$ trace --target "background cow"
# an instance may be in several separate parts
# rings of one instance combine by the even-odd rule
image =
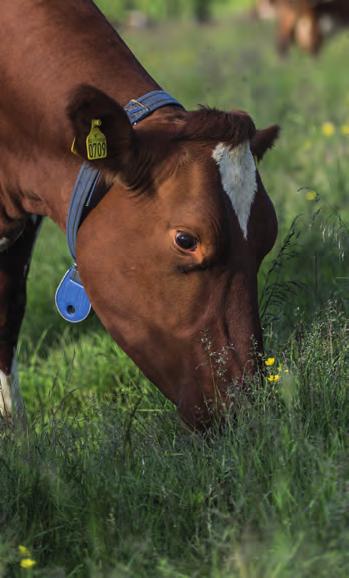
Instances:
[[[347,0],[267,0],[270,7],[274,5],[278,29],[278,48],[281,53],[286,53],[293,41],[303,50],[312,54],[316,54],[321,47],[325,38],[339,28],[343,26],[349,25],[349,4]]]

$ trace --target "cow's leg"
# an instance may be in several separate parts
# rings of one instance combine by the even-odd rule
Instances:
[[[25,310],[26,298],[26,282],[32,250],[41,221],[40,217],[33,216],[27,219],[22,233],[14,243],[0,252],[0,414],[6,422],[15,423],[24,423],[25,415],[23,403],[19,388],[18,380],[16,372],[16,360],[15,356],[18,337]]]
[[[295,31],[295,38],[299,47],[312,54],[316,54],[321,46],[322,40],[322,34],[318,17],[313,6],[308,6],[302,11],[297,20]]]
[[[276,4],[277,26],[277,44],[278,50],[281,55],[285,55],[288,51],[291,43],[293,41],[297,17],[297,6],[294,5],[287,0],[281,1]]]

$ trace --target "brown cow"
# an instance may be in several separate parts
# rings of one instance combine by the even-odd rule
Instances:
[[[348,0],[269,0],[270,3],[274,5],[278,26],[278,47],[281,53],[286,53],[293,41],[302,49],[312,54],[316,54],[321,47],[326,36],[342,26],[349,26],[349,4]]]
[[[274,0],[257,0],[253,10],[253,15],[262,20],[274,20],[276,15],[276,11],[275,7]]]
[[[77,240],[77,259],[80,275],[94,309],[108,331],[144,372],[178,408],[183,419],[194,428],[207,424],[215,410],[219,411],[229,396],[229,387],[242,385],[256,370],[255,349],[260,350],[262,340],[257,301],[257,271],[263,258],[273,245],[277,229],[276,214],[255,166],[254,157],[260,159],[277,137],[277,126],[257,132],[249,115],[238,111],[228,113],[205,109],[189,112],[177,106],[165,106],[132,127],[123,108],[130,100],[159,88],[90,0],[15,0],[2,0],[1,15],[2,29],[0,115],[1,128],[0,201],[0,238],[3,251],[0,255],[0,404],[3,415],[9,417],[22,407],[12,369],[14,354],[25,303],[25,281],[32,247],[39,222],[32,215],[48,216],[65,231],[69,202],[79,168],[86,159],[85,140],[93,119],[99,119],[108,143],[108,158],[91,162],[101,171],[105,192],[81,224]],[[70,154],[72,139],[80,156]]]

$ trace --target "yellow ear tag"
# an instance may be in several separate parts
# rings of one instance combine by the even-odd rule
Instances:
[[[75,137],[72,143],[71,148],[72,149],[70,149],[73,154],[77,156],[79,156],[79,154],[76,147],[76,139]]]
[[[88,160],[94,160],[103,159],[107,157],[107,140],[104,134],[99,128],[102,123],[100,119],[94,119],[91,123],[91,129],[86,139],[86,147]]]

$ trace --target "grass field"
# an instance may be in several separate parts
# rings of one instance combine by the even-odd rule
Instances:
[[[267,354],[277,357],[270,373],[280,375],[280,381],[266,382],[264,390],[255,392],[253,401],[238,399],[238,417],[225,433],[204,439],[183,429],[172,406],[148,383],[93,318],[78,327],[69,327],[57,316],[53,300],[55,288],[69,261],[64,238],[54,225],[46,221],[36,249],[30,276],[28,309],[20,341],[20,376],[30,421],[29,437],[16,438],[9,432],[1,434],[0,457],[0,577],[36,576],[46,578],[306,578],[342,578],[349,576],[349,472],[348,441],[349,407],[348,383],[349,237],[349,140],[348,33],[334,39],[315,62],[294,50],[288,61],[280,61],[274,51],[270,27],[241,18],[201,28],[182,23],[123,35],[134,51],[158,81],[189,108],[201,103],[227,108],[244,108],[252,114],[258,126],[278,122],[282,127],[282,138],[260,167],[264,182],[275,203],[281,228],[278,243],[266,262],[260,276],[261,305]],[[26,559],[36,560],[33,568],[22,568]]]
[[[115,22],[123,22],[131,9],[140,11],[152,20],[157,21],[163,21],[169,18],[176,18],[180,20],[185,20],[193,17],[197,8],[199,3],[204,4],[203,0],[151,0],[96,0],[96,3],[109,19]],[[255,0],[205,0],[209,5],[212,18],[221,17],[227,14],[237,13],[251,9],[255,5]]]

